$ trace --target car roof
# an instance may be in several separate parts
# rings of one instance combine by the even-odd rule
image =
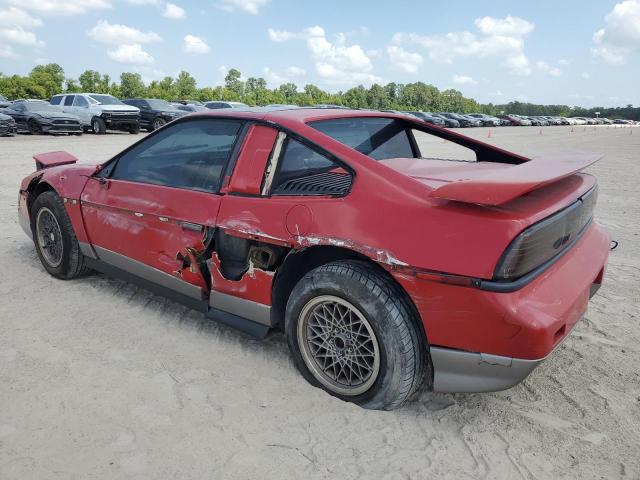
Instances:
[[[350,110],[339,108],[334,109],[330,108],[298,107],[296,108],[284,107],[249,107],[242,109],[225,109],[213,110],[196,114],[199,117],[225,117],[242,119],[271,121],[276,123],[285,124],[304,124],[315,121],[343,118],[372,117],[383,117],[403,119],[407,120],[407,115],[371,110]]]

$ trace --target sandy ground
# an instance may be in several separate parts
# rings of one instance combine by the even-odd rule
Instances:
[[[105,160],[137,138],[126,134],[72,138],[32,137],[0,138],[0,401],[0,479],[67,479],[341,478],[442,478],[461,479],[640,478],[640,207],[640,130],[570,127],[539,128],[513,127],[493,129],[475,129],[462,132],[528,155],[562,151],[602,152],[608,156],[591,169],[601,182],[597,217],[621,244],[611,256],[605,285],[593,300],[586,318],[557,352],[517,388],[494,394],[449,395],[426,393],[405,408],[392,412],[367,411],[333,398],[308,385],[294,369],[282,336],[259,342],[205,319],[200,315],[129,284],[99,275],[67,282],[51,279],[40,265],[33,246],[15,221],[19,180],[34,169],[31,154],[64,148],[85,161]]]

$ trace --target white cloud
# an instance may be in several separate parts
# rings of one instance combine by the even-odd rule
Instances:
[[[347,45],[345,34],[337,34],[335,42],[329,41],[323,28],[319,26],[314,26],[305,29],[300,32],[296,32],[268,29],[269,38],[275,42],[284,42],[294,39],[303,39],[311,55],[317,73],[326,83],[338,85],[338,84],[351,85],[355,83],[362,83],[369,84],[382,81],[379,77],[372,73],[373,67],[371,60],[359,45]]]
[[[8,0],[8,2],[23,9],[39,12],[45,14],[64,16],[72,15],[83,14],[91,10],[111,8],[111,0]]]
[[[401,47],[396,45],[391,45],[387,47],[387,52],[391,65],[404,72],[411,73],[415,73],[424,60],[422,56],[419,53],[409,52],[405,50]]]
[[[12,6],[8,6],[4,9],[0,9],[0,20],[1,18],[0,26],[33,28],[42,26],[42,21],[29,15],[28,13],[18,8]]]
[[[559,61],[558,59],[558,64],[561,65],[565,66],[571,64],[571,60],[569,59],[560,59]]]
[[[615,5],[612,11],[605,16],[605,27],[598,30],[593,36],[593,40],[594,46],[592,50],[593,55],[601,58],[608,63],[614,65],[620,65],[625,63],[628,55],[635,53],[640,52],[640,0],[626,0]]]
[[[120,24],[111,24],[107,21],[101,20],[88,32],[88,36],[94,40],[101,43],[118,45],[125,44],[129,45],[136,44],[141,44],[157,42],[161,42],[162,38],[154,32],[143,32],[132,27]]]
[[[539,71],[546,74],[557,77],[562,75],[562,73],[560,69],[556,67],[550,65],[543,61],[536,61],[535,65]]]
[[[32,32],[24,30],[20,26],[15,28],[0,28],[0,38],[10,43],[26,46],[42,48],[46,44],[37,38],[37,36]]]
[[[431,60],[436,62],[449,64],[459,57],[496,58],[502,59],[505,65],[513,74],[522,75],[529,75],[532,71],[530,63],[524,52],[524,37],[534,29],[534,24],[518,17],[508,16],[502,19],[490,17],[479,18],[474,21],[480,35],[466,31],[458,32],[452,32],[442,35],[434,35],[426,36],[413,33],[398,32],[393,36],[392,44],[396,45],[409,44],[417,44],[426,49]]]
[[[10,59],[17,58],[18,56],[10,45],[0,45],[0,58],[5,58]]]
[[[511,36],[520,37],[532,32],[534,28],[534,24],[523,19],[509,15],[503,19],[499,19],[487,16],[485,17],[476,19],[474,23],[480,32],[486,35],[495,36]]]
[[[185,53],[192,54],[205,54],[210,51],[210,47],[200,38],[196,36],[190,34],[184,37],[183,50]]]
[[[130,45],[121,45],[115,50],[108,51],[108,56],[115,61],[123,63],[138,65],[149,65],[154,63],[154,59],[148,52],[144,51],[140,44],[134,44]]]
[[[590,74],[587,72],[582,72],[581,77],[584,79],[588,79],[590,78]]]
[[[269,0],[223,0],[219,7],[227,11],[232,11],[239,10],[249,14],[256,15],[260,13],[259,10],[267,4]]]
[[[267,67],[264,68],[263,71],[265,78],[269,84],[276,87],[280,85],[285,83],[294,82],[302,77],[306,76],[306,71],[300,67],[294,66],[290,66],[282,73],[278,73],[274,71]]]
[[[452,82],[459,85],[474,85],[478,83],[479,82],[469,76],[459,75],[455,74],[452,78]]]
[[[180,20],[186,18],[186,14],[184,9],[176,5],[171,3],[166,3],[164,11],[163,16],[170,19],[175,20]]]

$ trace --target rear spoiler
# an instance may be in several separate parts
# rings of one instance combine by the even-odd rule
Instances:
[[[524,163],[503,168],[498,171],[470,173],[464,178],[450,182],[436,188],[430,193],[431,197],[468,203],[486,205],[500,205],[543,186],[557,181],[577,173],[601,159],[604,155],[556,155],[552,156],[535,157]]]
[[[74,164],[79,160],[76,157],[67,152],[61,151],[56,151],[54,152],[50,152],[38,154],[34,155],[33,158],[36,163],[36,169],[39,171],[48,168],[61,165]]]

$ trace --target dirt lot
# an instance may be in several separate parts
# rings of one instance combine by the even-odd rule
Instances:
[[[66,283],[45,275],[30,241],[16,223],[16,204],[20,179],[33,170],[32,154],[52,150],[67,150],[85,161],[105,160],[137,138],[127,134],[70,138],[30,137],[0,138],[0,339],[0,479],[129,479],[274,478],[442,478],[461,479],[640,478],[640,189],[640,129],[563,127],[515,127],[492,129],[475,129],[462,132],[528,155],[577,150],[604,153],[606,158],[590,169],[601,181],[597,217],[621,244],[611,255],[605,284],[592,302],[586,318],[558,351],[520,386],[501,393],[464,395],[426,394],[397,412],[367,411],[337,400],[308,385],[295,370],[281,336],[261,342],[204,319],[200,315],[130,284],[98,275]]]

